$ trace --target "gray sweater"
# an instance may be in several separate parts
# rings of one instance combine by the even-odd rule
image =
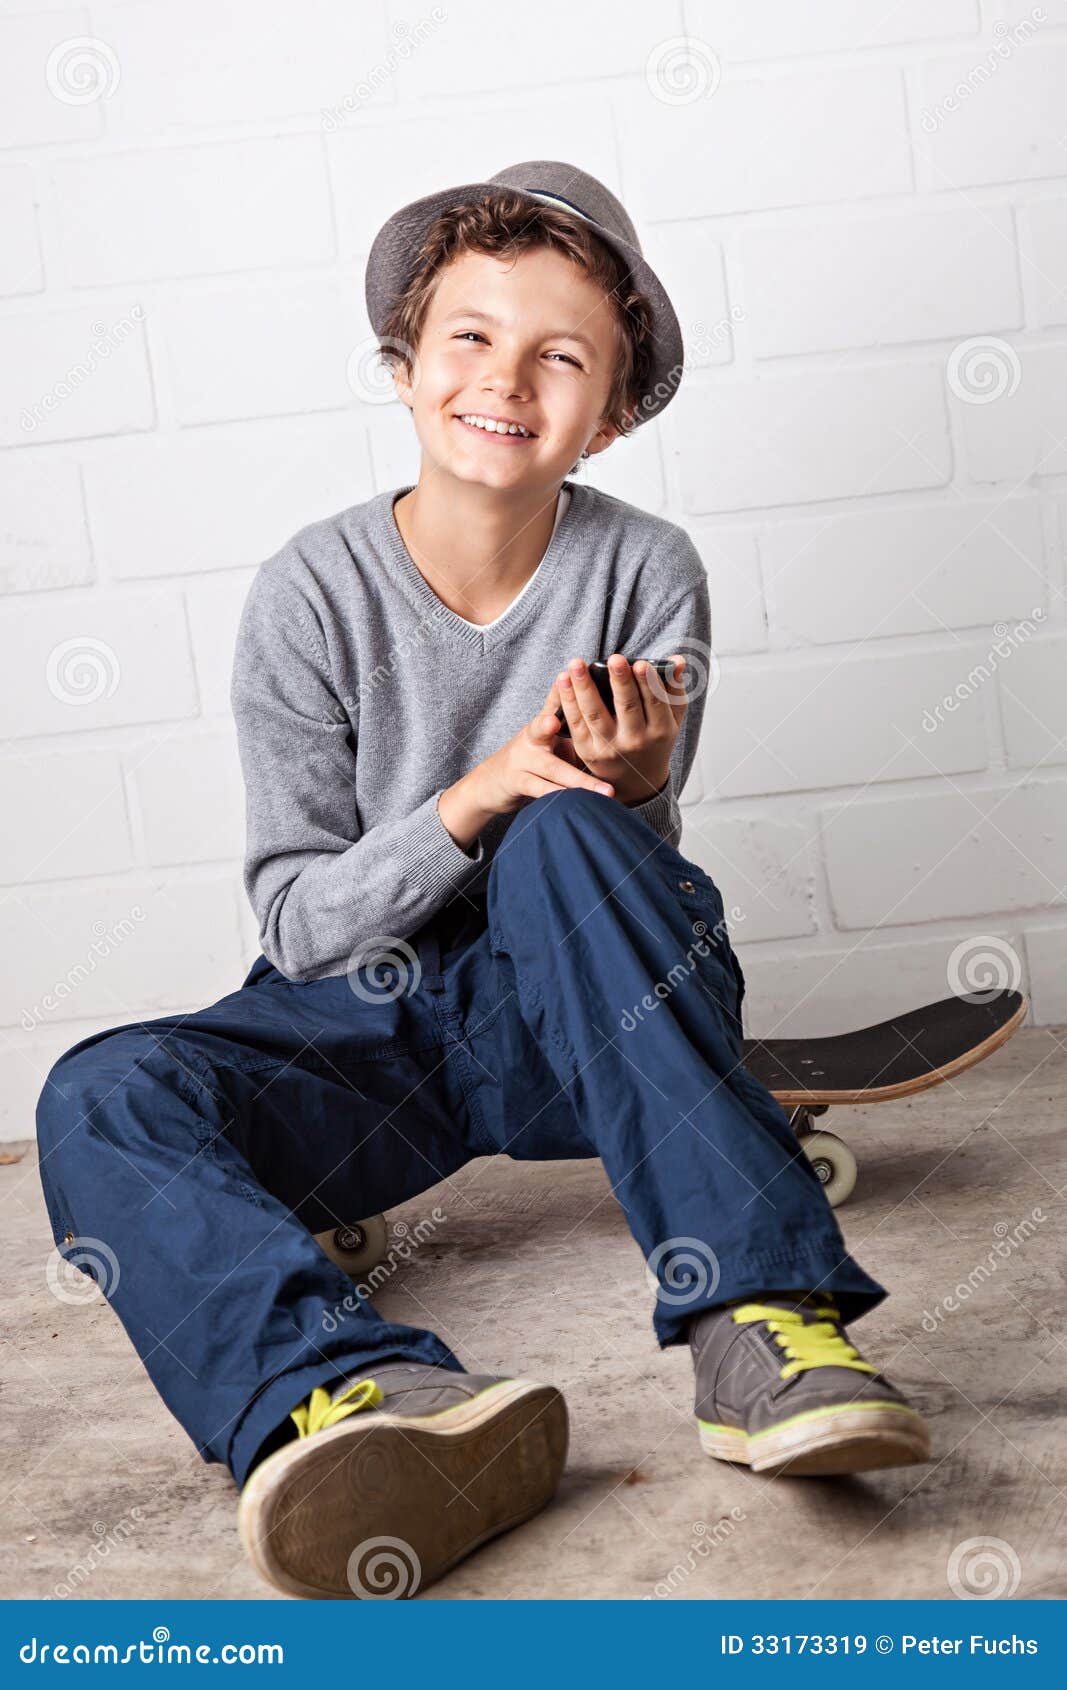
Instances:
[[[393,502],[410,488],[398,487],[306,527],[258,568],[241,615],[230,692],[246,789],[247,842],[243,877],[267,959],[288,979],[304,981],[346,973],[354,951],[371,940],[406,938],[458,894],[483,895],[489,866],[515,816],[495,816],[467,851],[452,839],[436,810],[440,793],[513,736],[539,710],[556,674],[571,657],[665,657],[678,650],[698,667],[711,638],[706,568],[685,529],[584,484],[568,481],[552,538],[535,575],[503,614],[486,627],[469,623],[442,603],[408,554],[393,515]],[[706,699],[695,691],[673,750],[668,785],[635,811],[664,839],[677,846],[682,828],[677,802],[694,760]]]

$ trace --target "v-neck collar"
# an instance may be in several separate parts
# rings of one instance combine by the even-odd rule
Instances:
[[[382,515],[388,553],[401,586],[418,607],[426,609],[433,617],[435,625],[445,628],[467,644],[486,651],[511,637],[530,614],[554,578],[561,559],[570,546],[579,526],[576,506],[588,490],[582,485],[565,480],[562,485],[570,494],[569,502],[534,573],[509,606],[491,625],[474,625],[456,614],[440,599],[411,558],[397,524],[393,508],[396,501],[412,489],[415,484],[404,485],[382,494]]]

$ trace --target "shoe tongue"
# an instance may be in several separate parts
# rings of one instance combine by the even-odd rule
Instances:
[[[332,1394],[331,1400],[335,1401],[354,1385],[363,1381],[373,1381],[382,1392],[383,1397],[390,1397],[409,1390],[414,1386],[425,1383],[428,1378],[433,1379],[435,1370],[426,1364],[392,1362],[377,1366],[372,1365],[364,1369],[351,1372]]]

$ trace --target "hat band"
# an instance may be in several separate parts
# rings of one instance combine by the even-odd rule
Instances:
[[[576,206],[559,196],[528,188],[524,188],[520,191],[538,199],[560,207],[580,217],[585,221],[592,223],[594,220]]]

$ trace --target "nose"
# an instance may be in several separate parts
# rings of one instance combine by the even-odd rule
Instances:
[[[520,354],[500,354],[485,382],[487,390],[512,398],[520,398],[528,396],[530,387],[529,379],[525,372],[523,359]]]

